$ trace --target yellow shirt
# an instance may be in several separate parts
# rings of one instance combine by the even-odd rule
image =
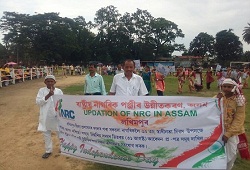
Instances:
[[[224,125],[225,131],[224,135],[228,137],[228,138],[233,136],[241,134],[245,132],[244,126],[245,116],[245,105],[241,106],[238,106],[236,100],[236,96],[234,96],[227,98],[224,95],[223,100],[223,109]]]
[[[10,69],[7,67],[6,66],[5,71],[8,75],[10,73]]]

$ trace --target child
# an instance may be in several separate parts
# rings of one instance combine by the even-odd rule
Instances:
[[[42,157],[42,158],[46,159],[47,158],[51,155],[52,151],[51,131],[56,131],[57,135],[59,130],[58,127],[58,123],[56,115],[55,108],[52,96],[55,94],[63,95],[63,92],[59,89],[54,86],[56,84],[56,80],[54,76],[52,75],[47,75],[44,82],[46,85],[46,87],[40,88],[37,95],[36,100],[36,104],[40,106],[40,112],[38,130],[43,132],[45,143],[45,150],[46,150]]]
[[[222,98],[223,103],[223,107],[224,129],[224,134],[222,138],[223,142],[224,141],[227,152],[227,169],[231,169],[233,166],[237,153],[237,145],[239,142],[238,135],[244,133],[245,110],[245,100],[244,96],[240,93],[239,86],[235,81],[230,78],[226,78],[222,83],[222,96],[217,95],[219,96],[217,97]]]
[[[164,75],[159,72],[155,70],[155,75],[154,79],[155,83],[155,86],[157,93],[158,96],[162,96],[164,95],[165,87]]]

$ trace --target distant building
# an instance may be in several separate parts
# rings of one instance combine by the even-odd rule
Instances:
[[[175,65],[176,67],[181,66],[186,67],[184,68],[189,67],[194,67],[192,66],[197,67],[202,66],[204,57],[200,56],[176,56],[175,59]]]
[[[154,61],[141,61],[141,65],[143,66],[147,65],[151,67],[151,68],[154,67],[160,67],[158,66],[164,67],[170,69],[171,72],[175,72],[175,62],[170,60],[166,60],[164,61],[160,60],[156,60]]]

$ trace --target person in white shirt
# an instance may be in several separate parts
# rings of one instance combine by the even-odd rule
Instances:
[[[123,71],[121,64],[118,64],[117,67],[116,71],[115,69],[115,74],[117,74],[124,73],[124,69]]]
[[[46,87],[40,88],[37,95],[36,99],[36,103],[40,108],[38,131],[42,131],[44,136],[45,146],[45,150],[46,150],[42,157],[42,158],[46,159],[50,156],[52,152],[52,148],[51,131],[56,131],[57,135],[59,134],[58,131],[59,131],[58,126],[58,121],[55,109],[54,102],[52,96],[55,94],[63,95],[63,92],[59,89],[54,86],[56,84],[56,80],[54,76],[52,75],[47,75],[44,82],[46,85]]]
[[[141,76],[134,74],[133,72],[135,68],[135,64],[133,60],[129,59],[126,59],[123,66],[124,72],[125,73],[121,73],[114,76],[109,95],[126,96],[144,96],[148,94],[148,92],[144,82]]]
[[[70,67],[71,75],[75,74],[74,73],[74,67],[71,63]]]
[[[107,74],[110,75],[111,75],[112,72],[111,67],[110,65],[107,65]]]
[[[93,63],[90,63],[88,69],[89,67],[89,74],[87,74],[85,78],[84,89],[84,94],[87,95],[106,95],[106,91],[104,82],[103,78],[100,74],[96,73],[96,71],[97,65]]]

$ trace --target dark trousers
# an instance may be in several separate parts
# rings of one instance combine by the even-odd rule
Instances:
[[[163,96],[163,91],[157,90],[157,95],[159,96]]]
[[[207,89],[210,89],[210,86],[211,82],[207,83],[206,82]]]
[[[94,93],[85,93],[85,95],[102,95],[101,92],[96,92]]]

